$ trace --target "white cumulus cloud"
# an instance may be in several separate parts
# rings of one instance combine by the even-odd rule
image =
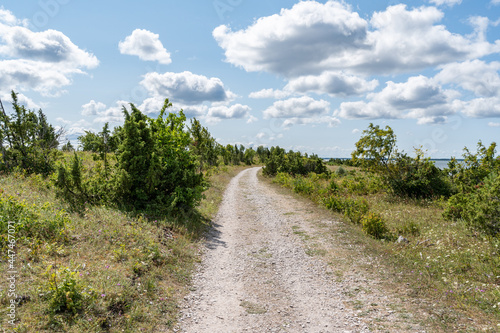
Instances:
[[[245,118],[254,119],[250,114],[251,109],[248,105],[236,104],[231,106],[226,106],[222,105],[209,108],[207,116],[205,118],[207,122],[213,124],[218,122],[224,119],[240,119]]]
[[[341,104],[339,109],[335,113],[336,116],[349,119],[375,119],[384,118],[389,119],[408,118],[417,119],[419,124],[443,122],[447,116],[454,112],[450,105],[458,95],[454,90],[444,90],[432,79],[422,76],[410,77],[406,82],[400,83],[396,83],[389,81],[384,89],[380,92],[367,95],[368,102],[363,101],[349,102],[345,102]]]
[[[144,29],[136,29],[128,36],[124,40],[119,42],[119,49],[122,54],[133,55],[138,56],[140,59],[148,61],[157,61],[162,64],[170,64],[172,61],[169,53],[163,45],[159,38],[159,35]]]
[[[378,86],[378,81],[374,80],[368,81],[359,77],[338,72],[333,72],[327,71],[318,76],[312,75],[298,77],[290,80],[284,90],[299,93],[303,93],[314,92],[318,94],[328,94],[335,97],[344,97],[356,95],[360,95],[373,90]]]
[[[265,118],[310,118],[323,115],[329,112],[330,108],[330,103],[324,100],[316,100],[307,96],[301,96],[303,97],[293,98],[281,101],[277,101],[263,112]]]
[[[307,75],[319,75],[328,71],[345,71],[349,74],[358,73],[369,75],[396,73],[404,73],[454,62],[469,60],[500,51],[500,43],[491,44],[484,39],[484,19],[471,20],[476,32],[470,35],[463,35],[451,32],[440,23],[444,16],[443,12],[435,7],[408,8],[402,4],[388,7],[386,10],[374,13],[369,21],[364,19],[348,5],[335,1],[329,1],[324,4],[313,1],[301,1],[290,9],[284,9],[278,14],[261,18],[245,29],[234,31],[226,25],[222,25],[213,30],[213,35],[219,45],[225,52],[226,61],[249,71],[263,71],[277,74],[289,78]]]
[[[204,102],[227,102],[235,95],[225,88],[223,82],[218,78],[213,77],[211,78],[201,75],[194,74],[188,71],[180,73],[167,72],[163,74],[155,72],[147,73],[144,77],[140,84],[154,97],[169,98],[172,103],[181,103],[187,105],[191,105],[200,104]]]
[[[105,104],[101,102],[97,102],[93,100],[92,99],[89,103],[82,105],[82,110],[81,114],[84,116],[93,116],[98,114],[106,109],[106,105]]]
[[[27,28],[27,22],[18,19],[10,12],[0,8],[0,58],[4,58],[0,62],[0,89],[11,90],[34,90],[44,95],[58,95],[64,92],[62,88],[71,84],[73,75],[78,74],[85,74],[85,69],[93,69],[99,65],[98,59],[92,54],[79,48],[63,33],[52,29],[35,33]]]
[[[498,71],[500,70],[500,62],[487,63],[481,60],[475,60],[459,63],[453,63],[443,66],[441,72],[436,75],[435,79],[442,84],[453,84],[473,92],[478,96],[487,97],[500,96],[500,76]]]

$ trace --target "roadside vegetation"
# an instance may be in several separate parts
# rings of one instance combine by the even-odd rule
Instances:
[[[107,123],[99,133],[87,132],[79,138],[80,150],[76,151],[69,141],[58,150],[63,132],[50,125],[42,111],[34,112],[17,103],[17,95],[12,93],[14,113],[0,115],[0,140],[2,144],[0,171],[0,220],[1,272],[17,271],[14,291],[5,273],[0,284],[0,303],[3,327],[18,332],[151,332],[172,328],[177,319],[179,302],[186,294],[194,264],[199,260],[200,241],[216,212],[226,185],[237,172],[256,159],[257,153],[242,146],[221,146],[195,118],[188,124],[182,112],[169,112],[170,104],[167,100],[157,119],[149,118],[132,105],[124,111],[124,125],[111,131]],[[15,315],[12,319],[7,316],[10,304],[15,304]]]
[[[277,150],[272,150],[282,164],[265,166],[262,174],[273,176],[273,182],[309,198],[355,228],[359,228],[364,233],[352,233],[353,242],[364,246],[367,254],[378,257],[386,268],[384,274],[387,283],[409,288],[411,296],[419,302],[426,310],[433,325],[446,331],[499,331],[500,324],[500,158],[495,156],[495,142],[487,148],[479,141],[476,154],[464,149],[463,162],[452,159],[447,169],[439,170],[418,148],[413,157],[396,149],[396,136],[390,127],[383,128],[370,124],[356,144],[351,160],[331,160],[327,170],[319,172],[294,173],[287,171],[294,158]]]

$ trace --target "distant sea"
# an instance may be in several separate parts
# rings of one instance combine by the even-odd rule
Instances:
[[[452,159],[431,159],[439,169],[443,169],[448,167],[448,162]],[[462,162],[464,160],[462,159],[457,159],[458,162]],[[325,161],[327,161],[330,159],[328,158],[324,158]],[[339,158],[343,160],[346,159],[351,159],[349,158]]]

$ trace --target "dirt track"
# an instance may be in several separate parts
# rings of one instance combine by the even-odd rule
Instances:
[[[394,298],[378,289],[376,281],[368,280],[359,272],[355,270],[342,274],[334,264],[325,262],[324,252],[341,245],[321,236],[325,226],[332,225],[334,221],[324,220],[324,216],[311,214],[311,207],[289,195],[279,194],[273,187],[259,181],[257,177],[258,167],[242,171],[232,180],[227,189],[213,228],[208,237],[202,263],[195,275],[191,294],[185,298],[178,332],[363,332],[378,331],[401,332],[425,332],[414,320],[411,314],[402,315]]]

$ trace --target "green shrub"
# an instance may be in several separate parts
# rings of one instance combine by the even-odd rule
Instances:
[[[453,220],[462,219],[467,223],[473,227],[479,228],[493,235],[498,235],[500,232],[500,176],[492,173],[484,179],[484,183],[480,185],[476,185],[476,191],[468,193],[460,193],[450,198],[443,214],[445,218]]]
[[[104,166],[98,163],[91,170],[85,170],[75,153],[71,167],[59,166],[57,182],[58,195],[66,200],[74,208],[81,209],[87,203],[110,203],[132,210],[146,209],[164,212],[169,212],[190,209],[199,203],[207,186],[195,155],[189,148],[192,141],[191,135],[185,128],[186,117],[183,112],[166,114],[166,110],[171,106],[167,99],[157,119],[151,119],[131,104],[131,113],[124,108],[125,122],[118,135],[117,162],[113,167],[107,161],[107,147],[100,151]],[[110,136],[106,124],[102,133],[103,137]]]
[[[51,274],[52,266],[49,266],[46,272],[48,279],[48,291],[47,295],[49,299],[49,308],[53,314],[62,313],[68,313],[75,314],[81,311],[83,307],[85,299],[92,296],[88,293],[84,293],[84,288],[78,276],[78,272],[70,270],[68,267],[61,268]]]
[[[344,199],[341,197],[337,195],[330,195],[330,196],[323,198],[322,201],[323,204],[326,208],[336,212],[343,212],[344,210]]]
[[[361,220],[362,228],[364,232],[373,237],[377,239],[381,239],[389,237],[389,231],[383,218],[378,214],[370,212],[364,216]]]
[[[308,178],[304,177],[299,177],[299,176],[294,178],[293,183],[293,191],[297,193],[311,194],[314,190],[314,185],[313,181]]]
[[[360,223],[364,215],[368,213],[369,207],[367,200],[363,198],[359,199],[351,198],[347,198],[343,203],[343,208],[345,217],[349,219],[349,221],[356,224]]]
[[[384,173],[384,179],[392,191],[396,195],[414,198],[428,198],[440,196],[449,196],[451,193],[451,185],[446,179],[446,175],[434,165],[430,158],[424,158],[422,150],[416,149],[416,157],[412,158],[405,154],[397,154],[393,162],[389,164],[387,172]]]
[[[63,242],[67,241],[68,235],[66,229],[67,224],[69,224],[69,217],[65,211],[52,209],[52,204],[47,203],[40,207],[32,205],[28,205],[23,201],[19,201],[13,197],[0,193],[0,249],[9,244],[8,238],[9,230],[15,230],[15,238],[19,240],[24,240],[30,243],[34,243],[37,239]]]
[[[328,174],[328,170],[322,160],[318,156],[314,155],[308,156],[307,154],[303,155],[299,152],[290,151],[286,154],[284,149],[279,147],[271,147],[268,157],[262,172],[266,175],[273,176],[280,172],[284,172],[293,175],[306,175],[310,173],[323,174]]]
[[[37,113],[33,110],[29,110],[23,105],[19,104],[17,95],[13,90],[11,93],[14,112],[11,116],[0,111],[0,157],[2,160],[0,164],[0,171],[12,171],[18,168],[28,173],[34,173],[46,175],[50,174],[54,169],[54,164],[59,155],[57,148],[63,132],[62,130],[56,130],[55,127],[48,123],[47,118],[41,109]]]
[[[336,170],[335,174],[336,172],[337,176],[342,177],[346,175],[347,173],[347,171],[341,166]]]

